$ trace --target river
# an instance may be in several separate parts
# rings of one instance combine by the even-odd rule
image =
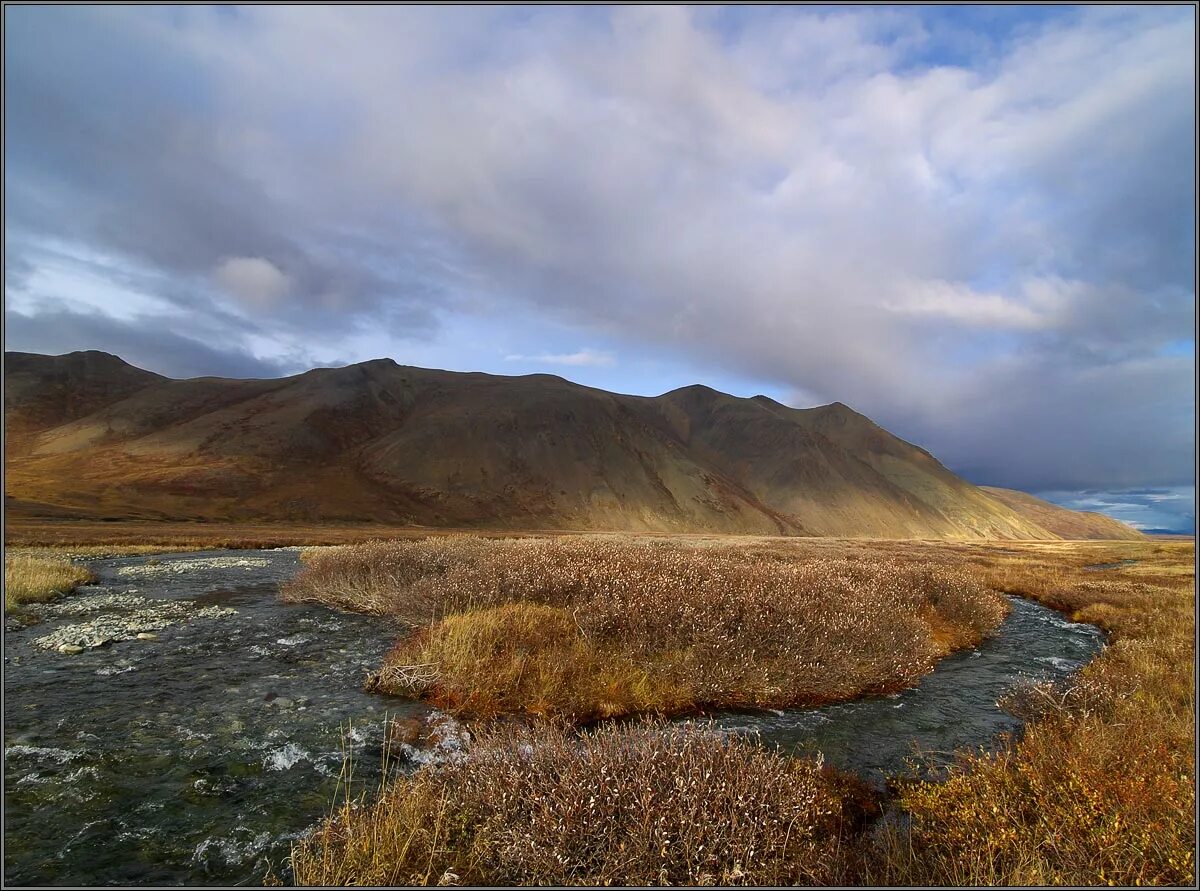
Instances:
[[[7,885],[126,884],[259,884],[269,869],[286,879],[284,864],[292,842],[326,814],[337,792],[347,746],[354,752],[355,790],[371,789],[379,782],[382,730],[391,716],[428,714],[421,702],[363,693],[362,679],[395,640],[396,630],[383,620],[279,601],[278,586],[299,568],[296,550],[164,554],[91,561],[97,582],[45,610],[42,624],[4,632],[4,876]],[[976,649],[946,658],[919,686],[891,697],[778,713],[724,714],[716,722],[732,732],[750,732],[789,751],[822,751],[828,761],[875,778],[901,770],[915,746],[932,753],[992,744],[998,734],[1020,725],[994,703],[1023,676],[1059,679],[1086,663],[1103,645],[1094,627],[1074,624],[1040,605],[1014,598],[1012,612],[995,636]],[[57,629],[107,616],[113,628],[137,611],[152,633],[69,656],[37,644]]]

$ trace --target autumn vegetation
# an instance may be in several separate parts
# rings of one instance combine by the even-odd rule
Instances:
[[[518,714],[565,718],[576,723],[645,712],[676,715],[711,708],[780,707],[821,703],[893,691],[913,684],[951,650],[975,644],[1003,620],[1008,602],[960,570],[920,561],[803,558],[726,544],[591,537],[491,540],[461,536],[417,541],[378,542],[312,552],[284,597],[317,601],[397,619],[409,628],[388,656],[376,683],[386,692],[420,695],[444,709],[473,717]]]
[[[800,628],[778,617],[755,619],[754,610],[774,601],[850,636],[884,623],[924,629],[901,640],[926,642],[925,660],[994,622],[983,590],[1028,596],[1109,633],[1105,652],[1066,684],[1018,688],[1004,705],[1028,720],[1020,737],[998,740],[992,752],[965,752],[939,780],[904,780],[883,793],[820,764],[717,735],[700,723],[604,722],[579,732],[564,721],[477,722],[465,757],[393,778],[374,794],[346,800],[293,854],[294,879],[301,884],[899,884],[903,885],[1144,884],[1189,885],[1194,883],[1194,545],[1190,542],[996,544],[746,539],[736,543],[538,542],[489,544],[443,540],[438,546],[314,552],[289,596],[315,599],[322,587],[329,602],[405,618],[410,629],[388,659],[463,660],[425,692],[470,714],[520,710],[579,719],[598,698],[568,678],[575,700],[549,680],[488,673],[547,651],[561,657],[582,646],[590,672],[623,656],[662,686],[711,703],[713,689],[733,690],[744,703],[776,686],[804,702],[819,681],[813,668],[786,670],[784,658],[819,664],[830,680],[851,669],[837,655],[853,648],[847,635],[820,653],[817,633],[789,650],[780,643]],[[866,635],[860,660],[904,680],[923,663],[889,662]],[[706,649],[733,627],[734,615],[746,630],[724,661],[738,667],[723,675]],[[606,570],[628,565],[638,580],[611,611],[599,605],[603,591],[621,599]],[[886,600],[886,611],[853,599],[857,589]],[[860,670],[838,692],[871,690]],[[469,670],[466,653],[485,659],[489,672]],[[618,621],[629,644],[604,635]],[[1091,565],[1137,561],[1096,572]],[[709,572],[688,576],[688,562]],[[867,609],[861,625],[847,616]]]
[[[23,604],[50,600],[92,579],[91,573],[85,568],[63,558],[6,553],[4,576],[5,611],[17,610]]]
[[[294,850],[295,882],[305,885],[359,884],[381,886],[428,884],[512,885],[807,884],[832,881],[838,840],[861,815],[852,804],[856,780],[801,759],[782,758],[746,741],[722,736],[703,726],[668,724],[660,720],[622,726],[608,722],[576,736],[564,723],[506,724],[489,726],[473,742],[465,758],[397,780],[365,808],[347,799],[333,816]]]

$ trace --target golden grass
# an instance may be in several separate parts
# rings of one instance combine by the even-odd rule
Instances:
[[[1193,884],[1195,835],[1194,548],[1190,542],[1024,548],[1019,556],[974,557],[987,578],[1006,589],[1025,593],[1082,621],[1095,622],[1110,633],[1110,646],[1068,686],[1028,690],[1023,698],[1031,722],[1020,741],[996,755],[963,754],[947,783],[916,783],[905,790],[900,803],[913,817],[911,837],[886,843],[866,857],[871,881],[928,884]],[[1136,558],[1136,565],[1089,573],[1083,565]]]
[[[458,534],[462,531],[409,526],[390,526],[378,523],[263,523],[220,521],[163,521],[132,519],[106,521],[91,519],[55,519],[24,516],[10,509],[5,518],[5,543],[12,546],[78,549],[82,546],[152,546],[157,550],[172,550],[222,548],[262,548],[282,546],[346,544],[380,539],[415,538]]]
[[[384,886],[438,884],[494,885],[559,884],[606,885],[782,885],[823,883],[836,879],[837,845],[857,819],[848,790],[858,783],[808,762],[769,753],[746,741],[723,737],[705,728],[652,721],[629,726],[605,725],[577,737],[560,724],[494,726],[478,734],[464,760],[395,780],[367,807],[347,800],[330,820],[293,849],[294,880],[300,885],[365,885]]]
[[[577,722],[647,711],[676,714],[711,707],[777,707],[841,700],[910,686],[950,650],[974,644],[1001,622],[1008,604],[961,571],[920,561],[854,560],[761,552],[742,546],[612,538],[567,538],[490,541],[469,536],[420,541],[380,542],[308,553],[303,571],[285,589],[286,599],[315,601],[399,619],[412,629],[387,656],[378,686],[389,692],[421,694],[440,707],[477,716],[517,713],[565,717]]]
[[[296,881],[315,884],[464,883],[658,884],[716,882],[940,885],[1113,884],[1193,885],[1195,836],[1194,544],[1190,542],[1068,543],[948,543],[745,539],[744,552],[785,565],[794,560],[839,560],[868,566],[915,561],[970,575],[982,584],[1032,597],[1079,621],[1097,622],[1109,633],[1110,646],[1067,685],[1031,688],[1011,698],[1028,722],[1023,735],[994,754],[963,753],[946,782],[905,782],[891,806],[908,818],[859,829],[863,788],[805,761],[789,761],[826,821],[799,821],[813,827],[801,847],[779,846],[777,833],[755,840],[764,860],[744,856],[733,842],[743,801],[757,802],[747,813],[787,813],[791,785],[765,782],[782,769],[773,762],[739,773],[711,769],[710,762],[656,760],[631,727],[612,725],[601,729],[607,749],[640,755],[589,762],[560,727],[546,744],[572,753],[565,758],[542,751],[543,729],[513,728],[485,737],[479,756],[471,755],[470,783],[460,784],[461,773],[422,769],[362,809],[344,808],[297,849]],[[548,631],[553,639],[572,639],[562,605],[509,602],[480,608],[498,611],[476,629],[442,628],[449,639],[501,626],[520,637]],[[662,859],[683,850],[694,822],[699,828],[711,861]],[[481,805],[482,789],[515,792],[500,805]],[[606,808],[595,824],[581,823],[594,795]],[[738,781],[716,790],[704,786],[714,774],[736,776]],[[1127,559],[1138,563],[1097,573],[1083,567]],[[665,797],[676,783],[696,791],[694,797]],[[658,818],[673,828],[667,836],[650,834]],[[689,546],[724,548],[696,538]],[[761,759],[788,760],[763,751]]]
[[[17,610],[21,604],[48,601],[92,579],[90,571],[67,560],[46,558],[6,553],[4,577],[5,610]]]

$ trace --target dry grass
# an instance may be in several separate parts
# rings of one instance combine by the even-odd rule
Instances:
[[[988,544],[746,539],[743,553],[786,567],[797,561],[841,561],[858,568],[918,562],[975,578],[983,585],[1030,596],[1078,620],[1099,623],[1110,635],[1108,648],[1067,686],[1033,688],[1012,698],[1029,722],[1022,737],[990,755],[964,753],[946,782],[907,782],[892,806],[907,818],[855,830],[861,788],[805,762],[791,762],[800,775],[817,781],[813,800],[828,803],[827,822],[799,848],[755,846],[769,852],[760,865],[723,842],[703,843],[715,859],[705,864],[683,857],[662,873],[664,852],[684,850],[674,842],[697,826],[712,839],[727,839],[735,831],[742,801],[754,800],[765,811],[786,807],[790,790],[747,772],[734,788],[738,809],[722,810],[723,792],[703,787],[714,771],[698,762],[681,762],[678,773],[654,773],[648,764],[625,759],[587,768],[561,729],[546,744],[572,753],[545,757],[533,731],[510,729],[485,739],[496,773],[473,761],[473,785],[460,783],[461,774],[420,771],[365,809],[345,809],[297,851],[297,881],[326,884],[436,883],[452,871],[462,882],[596,884],[608,881],[643,884],[722,882],[939,885],[1114,884],[1195,884],[1194,544],[1190,542]],[[507,629],[486,642],[495,650],[509,640],[543,633],[575,645],[564,604],[494,599],[433,623],[449,641],[489,627]],[[638,751],[638,727],[605,726],[601,732],[609,749]],[[436,585],[422,591],[410,586],[392,593],[418,612],[442,602]],[[583,827],[595,790],[606,808],[627,801],[630,809]],[[518,792],[497,805],[476,806],[471,796],[509,787]],[[710,809],[668,794],[677,782],[716,804]],[[659,818],[673,831],[671,846],[645,843]],[[455,620],[489,611],[486,622],[455,628]],[[1086,565],[1138,560],[1115,569],[1092,573]],[[726,546],[692,539],[688,546],[721,549]],[[496,681],[511,690],[514,679]]]
[[[422,694],[441,707],[477,716],[510,713],[562,716],[577,722],[645,711],[676,713],[711,707],[778,707],[840,700],[910,686],[951,650],[977,642],[1003,619],[1007,602],[959,570],[922,561],[860,560],[759,551],[743,546],[609,538],[533,539],[490,541],[469,536],[420,541],[382,542],[312,552],[284,595],[400,619],[412,628],[387,657],[380,687],[390,692]],[[414,664],[436,667],[436,676],[414,685],[399,669]]]
[[[900,802],[913,818],[910,835],[885,834],[864,847],[862,881],[883,883],[975,885],[1076,884],[1194,884],[1195,812],[1194,546],[1183,542],[1028,547],[1008,556],[977,548],[969,557],[993,584],[1030,595],[1080,621],[1094,622],[1110,632],[1110,646],[1068,686],[1034,688],[1020,697],[1030,723],[1021,740],[995,755],[964,754],[947,783],[916,783],[905,790]],[[1137,564],[1100,572],[1085,571],[1084,565],[1134,559]]]
[[[5,544],[25,547],[76,548],[83,546],[152,546],[158,550],[173,550],[219,548],[260,548],[303,545],[334,545],[382,539],[421,538],[451,534],[456,531],[412,526],[390,526],[378,523],[270,523],[125,519],[102,520],[31,517],[9,509],[5,518]]]
[[[22,603],[45,602],[71,590],[76,586],[91,580],[92,575],[87,569],[62,559],[50,559],[25,555],[17,555],[6,553],[4,577],[5,609],[9,611],[18,609]]]
[[[301,885],[525,884],[642,885],[788,885],[834,881],[839,842],[861,816],[848,804],[855,781],[803,761],[767,752],[745,741],[726,738],[696,725],[669,725],[654,721],[630,726],[606,725],[577,737],[562,725],[496,726],[477,736],[464,760],[397,779],[368,807],[349,802],[293,851],[294,879]]]

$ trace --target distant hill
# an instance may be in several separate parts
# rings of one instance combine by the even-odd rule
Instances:
[[[1103,539],[1108,540],[1144,540],[1147,536],[1133,527],[1102,513],[1070,510],[1020,491],[1002,488],[983,486],[983,490],[1019,513],[1061,538],[1071,540]]]
[[[612,394],[547,375],[511,377],[404,367],[386,359],[270,380],[170,379],[135,368],[107,353],[87,352],[57,356],[5,353],[6,493],[10,509],[51,516],[280,521],[372,521],[455,527],[724,532],[875,537],[1052,539],[1056,535],[1022,509],[957,477],[924,450],[899,439],[843,404],[795,410],[760,395],[746,400],[695,385],[652,398]]]

